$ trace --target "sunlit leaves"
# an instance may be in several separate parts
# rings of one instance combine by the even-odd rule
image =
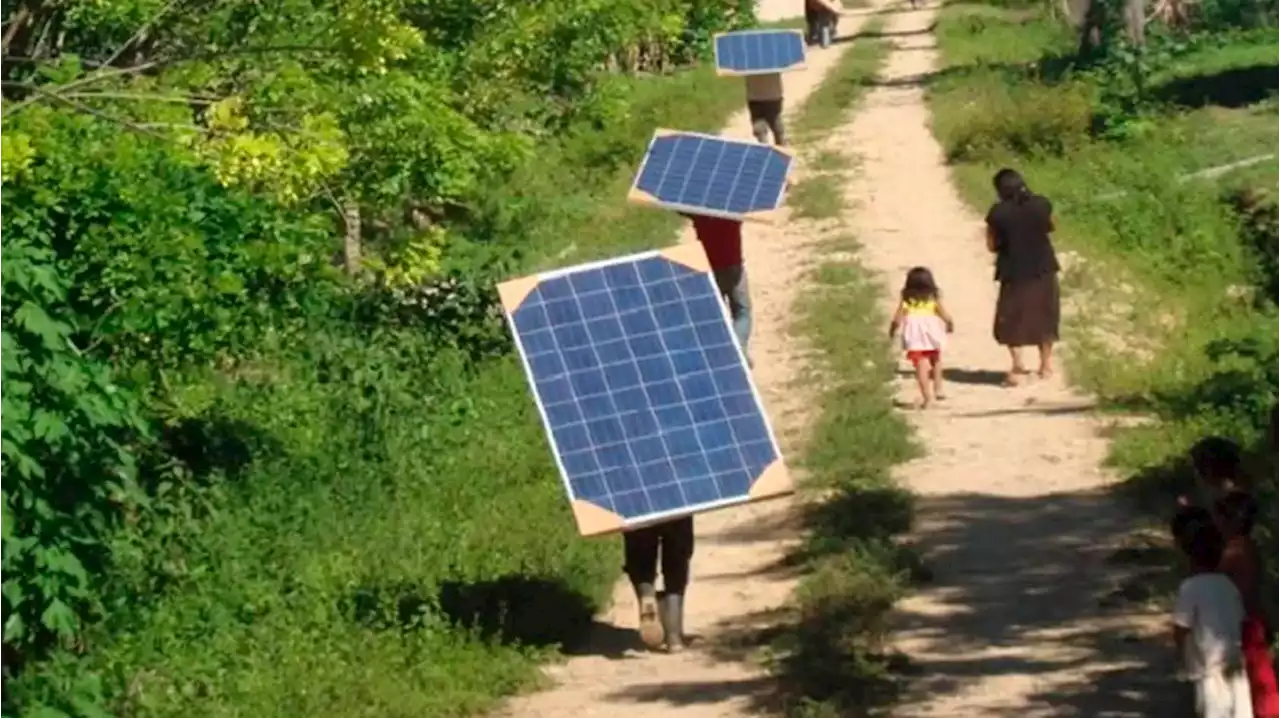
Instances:
[[[23,133],[5,132],[0,138],[0,182],[8,182],[15,178],[30,164],[34,157],[29,138]]]
[[[333,115],[329,113],[301,116],[298,127],[273,131],[250,129],[250,122],[243,112],[243,99],[233,96],[211,105],[205,116],[210,133],[197,139],[194,145],[199,153],[212,167],[222,185],[246,187],[271,195],[283,203],[292,203],[314,195],[322,184],[345,167],[348,157],[346,139]]]

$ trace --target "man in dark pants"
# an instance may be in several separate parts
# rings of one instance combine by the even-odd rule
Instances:
[[[683,620],[683,599],[689,580],[689,569],[694,547],[693,517],[689,516],[625,532],[623,536],[625,561],[624,568],[636,593],[639,606],[639,630],[642,641],[651,649],[657,649],[665,643],[668,652],[678,652],[684,649]],[[660,605],[656,585],[660,554],[664,588]]]
[[[745,79],[748,110],[753,133],[758,142],[767,144],[771,134],[774,145],[785,146],[786,142],[782,119],[783,103],[783,82],[780,73],[767,73],[758,75],[748,75]]]

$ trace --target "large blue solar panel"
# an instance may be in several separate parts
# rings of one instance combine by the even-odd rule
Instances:
[[[557,271],[506,283],[499,290],[582,534],[604,533],[790,491],[773,480],[754,486],[769,469],[773,478],[785,471],[781,455],[710,273],[668,257],[690,256],[685,246]]]
[[[772,221],[784,199],[788,175],[794,159],[786,149],[754,142],[722,138],[709,135],[659,129],[655,134],[642,161],[628,196],[631,201],[685,212],[743,220]]]
[[[802,33],[797,30],[749,30],[719,34],[714,39],[714,48],[717,73],[721,75],[744,75],[774,73],[798,70],[805,68],[805,47]]]

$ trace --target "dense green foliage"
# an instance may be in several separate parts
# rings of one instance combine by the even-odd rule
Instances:
[[[1116,410],[1146,414],[1157,420],[1117,430],[1112,459],[1129,476],[1126,485],[1163,519],[1191,481],[1184,450],[1209,432],[1232,437],[1248,447],[1261,441],[1277,396],[1276,135],[1277,47],[1274,3],[1224,0],[1199,4],[1194,17],[1176,29],[1149,24],[1147,48],[1116,43],[1091,56],[1079,57],[1071,30],[1039,8],[1010,9],[993,5],[955,5],[945,10],[937,28],[946,66],[930,90],[937,134],[952,161],[962,192],[983,210],[993,198],[989,178],[1003,165],[1020,169],[1032,187],[1056,203],[1059,250],[1068,250],[1064,295],[1078,307],[1068,333],[1072,376]],[[1259,473],[1263,512],[1259,533],[1275,591],[1276,479],[1274,468]]]
[[[488,2],[459,1],[194,5],[126,0],[104,3],[6,3],[3,177],[4,710],[6,715],[463,715],[528,681],[532,658],[585,626],[615,571],[612,545],[578,540],[562,505],[552,466],[490,289],[494,280],[561,255],[589,256],[662,242],[672,219],[624,207],[620,183],[657,124],[712,130],[740,103],[740,88],[700,69],[670,73],[704,55],[711,32],[753,22],[749,2],[730,0]],[[358,241],[359,256],[342,252],[344,236]]]

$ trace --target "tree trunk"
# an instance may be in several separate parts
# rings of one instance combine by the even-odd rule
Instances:
[[[1124,11],[1124,21],[1129,42],[1136,46],[1142,46],[1145,41],[1145,0],[1125,0]]]
[[[1071,25],[1079,30],[1085,26],[1092,4],[1092,0],[1060,0],[1062,13]]]
[[[358,272],[361,266],[361,251],[362,247],[360,206],[355,202],[349,201],[343,204],[342,212],[345,228],[343,250],[344,267],[349,274],[354,274]]]
[[[1079,44],[1077,54],[1082,57],[1087,56],[1103,43],[1102,30],[1105,11],[1101,0],[1072,0],[1072,19],[1080,34]]]

